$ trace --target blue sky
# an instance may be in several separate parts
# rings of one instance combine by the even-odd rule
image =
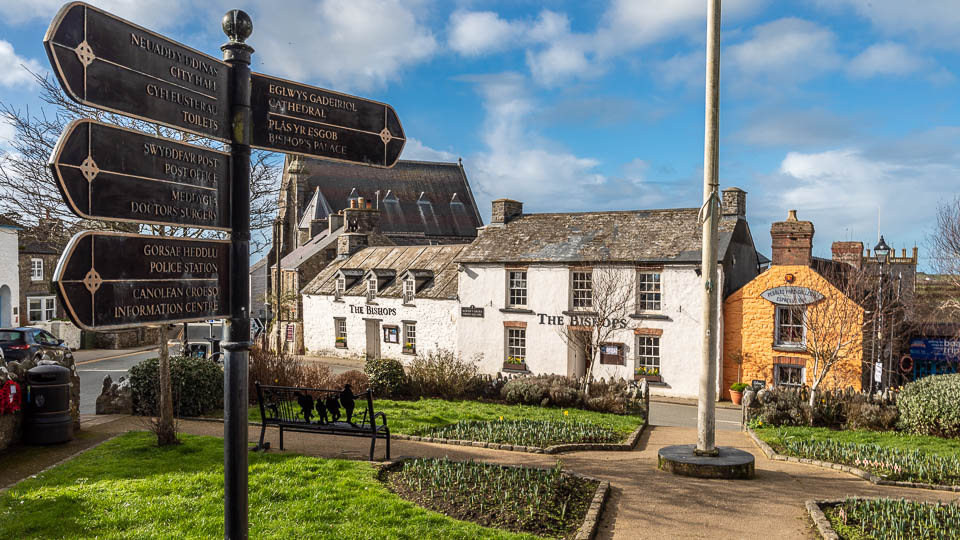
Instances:
[[[255,70],[388,102],[397,110],[409,140],[402,159],[462,160],[486,220],[491,198],[508,197],[524,201],[526,211],[566,211],[700,206],[702,196],[704,51],[706,0],[469,1],[401,0],[248,1],[106,0],[92,3],[217,57],[223,38],[218,21],[226,10],[239,6],[254,19]],[[726,0],[723,4],[720,187],[738,186],[748,192],[748,215],[758,248],[769,255],[769,226],[793,209],[816,225],[815,254],[828,257],[832,240],[861,240],[872,247],[879,229],[894,248],[921,247],[933,224],[936,205],[960,192],[960,125],[958,121],[960,14],[953,0]],[[0,99],[11,104],[36,107],[35,88],[20,66],[48,69],[40,40],[60,1],[0,1]],[[11,130],[0,127],[0,144]]]

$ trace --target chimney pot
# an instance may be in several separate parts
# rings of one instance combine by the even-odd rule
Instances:
[[[797,214],[797,210],[793,209],[795,210],[789,210],[788,212],[788,216],[787,221],[793,222],[797,222],[798,221]]]

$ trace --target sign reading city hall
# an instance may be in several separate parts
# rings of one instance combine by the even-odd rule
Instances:
[[[54,275],[60,297],[73,321],[84,329],[123,329],[151,323],[169,323],[229,317],[230,311],[228,290],[229,241],[184,239],[130,234],[84,231],[72,238],[59,262]]]
[[[73,212],[83,218],[228,230],[230,225],[229,154],[150,135],[81,118],[71,123],[61,136],[52,154],[50,166],[64,199]]]

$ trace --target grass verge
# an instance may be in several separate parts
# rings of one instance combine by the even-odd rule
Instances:
[[[458,422],[475,421],[490,422],[496,420],[566,421],[589,424],[615,432],[622,441],[638,427],[643,424],[644,419],[638,415],[621,415],[574,409],[564,409],[523,405],[512,405],[474,401],[451,401],[439,399],[424,399],[409,401],[379,399],[374,401],[375,411],[386,413],[391,432],[412,435],[417,435],[430,429],[449,426]],[[251,406],[248,412],[249,421],[261,422],[259,406]],[[503,441],[507,444],[524,444],[520,442]],[[562,442],[579,442],[571,440]]]
[[[220,438],[181,435],[184,444],[158,449],[151,434],[136,431],[113,440],[43,474],[23,481],[0,496],[0,538],[214,538],[223,537],[223,446]],[[250,538],[499,538],[508,539],[533,538],[460,521],[423,509],[389,491],[376,477],[375,469],[367,462],[320,459],[291,454],[254,453],[249,455]]]
[[[838,505],[824,508],[824,513],[836,533],[844,540],[878,540],[915,538],[944,540],[957,538],[960,533],[960,506],[953,504],[940,504],[888,499],[856,499],[850,498]]]
[[[799,427],[776,427],[755,429],[758,436],[779,453],[793,456],[849,465],[871,472],[889,480],[916,482],[931,484],[960,485],[960,441],[933,437],[902,434],[895,432],[837,431],[821,428]]]
[[[576,533],[585,516],[597,486],[597,482],[563,474],[560,461],[552,470],[507,467],[491,464],[472,462],[456,462],[445,459],[415,459],[404,462],[399,470],[388,472],[385,479],[388,485],[400,495],[425,507],[465,520],[519,532],[526,532],[553,537],[569,537]]]

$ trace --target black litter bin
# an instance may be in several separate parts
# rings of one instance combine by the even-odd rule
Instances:
[[[49,444],[66,442],[72,439],[73,431],[73,422],[70,410],[70,369],[57,365],[41,365],[27,371],[26,402],[24,408],[24,419],[23,434],[25,442],[32,444]]]

